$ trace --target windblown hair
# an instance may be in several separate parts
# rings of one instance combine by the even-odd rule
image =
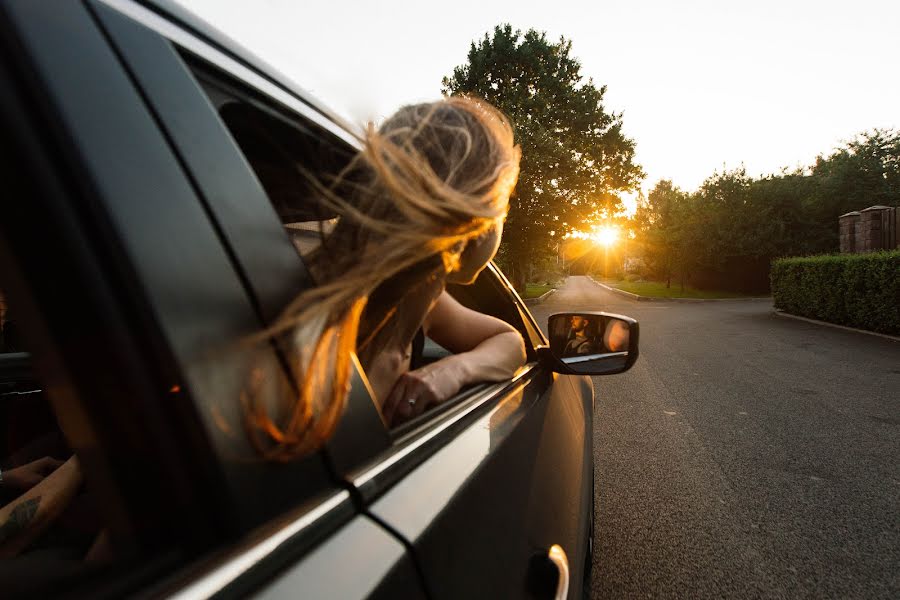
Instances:
[[[452,96],[433,103],[404,106],[376,131],[370,123],[361,139],[362,149],[331,182],[320,182],[309,174],[324,208],[339,215],[335,227],[306,261],[318,285],[294,298],[267,333],[288,355],[292,381],[282,380],[275,395],[263,392],[258,373],[242,396],[247,431],[256,450],[266,459],[288,461],[320,447],[334,431],[347,399],[356,352],[376,352],[390,336],[390,325],[398,302],[417,286],[442,278],[460,268],[460,256],[469,242],[489,233],[505,217],[510,196],[518,175],[520,153],[507,118],[483,100]]]

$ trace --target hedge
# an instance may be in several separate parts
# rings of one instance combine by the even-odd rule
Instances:
[[[784,258],[773,261],[771,272],[771,285],[775,307],[790,313],[811,318],[888,334],[900,334],[900,250],[860,254],[847,254]]]

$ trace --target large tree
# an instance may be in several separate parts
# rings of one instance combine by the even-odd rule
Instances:
[[[571,56],[571,42],[562,37],[557,43],[550,42],[544,33],[531,29],[524,33],[502,24],[479,42],[471,44],[466,63],[454,69],[452,75],[443,79],[443,93],[447,95],[461,94],[480,97],[495,105],[511,119],[522,154],[520,179],[512,198],[500,258],[515,285],[522,290],[530,266],[551,253],[562,235],[572,230],[584,229],[587,222],[601,215],[611,215],[622,209],[620,193],[634,190],[643,176],[642,170],[634,161],[635,143],[622,133],[622,113],[607,112],[602,102],[607,87],[596,87],[591,80],[582,78],[579,61]]]

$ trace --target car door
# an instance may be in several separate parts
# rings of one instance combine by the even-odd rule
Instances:
[[[583,379],[555,375],[533,360],[511,381],[483,386],[442,414],[399,432],[390,450],[364,467],[350,470],[346,474],[367,504],[368,511],[411,545],[433,598],[486,598],[553,597],[558,572],[546,561],[551,548],[558,545],[568,557],[570,594],[580,593],[584,557],[587,550],[592,488],[591,432],[592,394]],[[529,318],[504,279],[493,268],[485,271],[463,301],[487,311],[500,313],[515,324],[514,312]],[[516,324],[525,328],[526,340],[540,335],[523,319]]]
[[[113,486],[125,495],[127,505],[142,515],[143,542],[188,547],[193,553],[153,575],[151,593],[189,597],[232,596],[261,591],[272,596],[420,597],[423,589],[407,548],[364,513],[331,467],[327,449],[286,465],[256,459],[240,427],[239,395],[250,364],[279,361],[275,348],[248,349],[238,342],[265,325],[279,297],[271,295],[265,275],[250,277],[245,254],[236,255],[224,241],[226,234],[257,243],[254,254],[265,266],[282,267],[290,241],[280,232],[284,246],[272,248],[251,217],[264,195],[228,137],[203,137],[188,150],[162,123],[137,74],[142,64],[135,56],[182,66],[169,41],[103,3],[11,1],[3,4],[0,22],[17,52],[3,54],[17,69],[15,81],[33,99],[33,116],[52,151],[56,164],[47,177],[61,182],[64,215],[78,228],[82,242],[66,252],[93,256],[79,264],[103,273],[96,286],[77,296],[82,303],[103,291],[112,307],[107,317],[125,319],[110,326],[122,350],[140,355],[145,382],[138,393],[103,388],[103,382],[127,378],[126,390],[141,382],[124,371],[102,376],[102,363],[78,373],[92,393],[75,430],[89,425],[121,452],[98,456],[99,448],[89,448],[95,463],[108,465]],[[171,90],[188,123],[216,115],[197,87],[180,97],[176,79]],[[210,181],[223,172],[231,174],[229,196],[219,203]],[[172,26],[141,6],[117,2],[118,9],[135,11],[164,27]],[[194,160],[206,149],[214,154],[211,163]],[[163,501],[148,506],[147,486]],[[199,113],[192,113],[191,100],[203,100]],[[148,581],[146,575],[132,579],[130,588]],[[83,339],[100,340],[100,334],[80,332]],[[57,300],[54,311],[71,310]],[[303,285],[302,272],[289,285]],[[120,45],[110,45],[114,28]],[[291,289],[277,288],[275,294],[291,294]],[[116,355],[114,343],[103,350]],[[77,330],[79,319],[67,325]]]

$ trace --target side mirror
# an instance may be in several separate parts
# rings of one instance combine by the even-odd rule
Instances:
[[[538,349],[539,356],[553,371],[564,374],[585,375],[607,375],[621,373],[631,368],[638,358],[639,323],[630,317],[602,312],[578,312],[574,313],[557,313],[550,316],[548,322],[550,347],[543,346]]]

